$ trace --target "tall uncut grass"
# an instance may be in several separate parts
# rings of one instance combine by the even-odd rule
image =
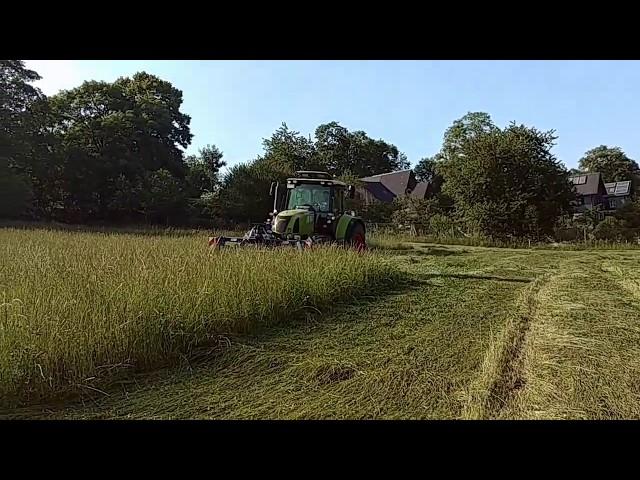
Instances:
[[[153,367],[191,353],[195,347],[216,341],[220,335],[243,333],[255,328],[294,318],[344,299],[369,292],[399,279],[399,274],[379,255],[332,248],[301,252],[293,250],[267,250],[211,251],[206,244],[206,237],[192,236],[174,237],[0,229],[0,400],[4,405],[36,401],[64,393],[101,388],[116,373]]]

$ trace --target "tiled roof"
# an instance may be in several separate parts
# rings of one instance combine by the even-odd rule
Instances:
[[[601,174],[596,172],[597,173],[587,173],[575,175],[569,177],[575,187],[578,194],[581,195],[589,195],[606,194],[606,190],[601,178]]]

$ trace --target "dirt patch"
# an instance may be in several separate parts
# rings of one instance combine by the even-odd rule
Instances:
[[[337,364],[331,364],[329,365],[324,365],[317,368],[314,376],[317,383],[321,385],[329,385],[345,381],[351,379],[357,374],[357,370],[350,366]]]

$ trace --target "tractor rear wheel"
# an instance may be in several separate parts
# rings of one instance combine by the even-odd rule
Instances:
[[[358,251],[362,251],[367,249],[366,240],[364,227],[358,222],[352,229],[350,237],[347,241],[347,245],[352,248],[356,249]]]

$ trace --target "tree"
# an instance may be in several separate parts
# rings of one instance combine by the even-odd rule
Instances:
[[[617,211],[616,210],[615,218],[620,222],[621,230],[622,228],[621,235],[625,240],[632,240],[640,237],[640,199],[635,199],[634,201],[626,204]]]
[[[319,165],[317,162],[315,148],[312,141],[306,138],[296,131],[289,130],[287,124],[283,122],[281,127],[277,129],[271,137],[263,140],[263,145],[264,151],[263,158],[267,161],[274,164],[278,168],[290,171],[319,169]]]
[[[452,125],[445,131],[443,145],[440,154],[441,158],[446,161],[453,159],[455,156],[462,152],[463,145],[471,139],[479,135],[496,131],[499,129],[494,124],[489,114],[484,112],[470,112],[459,119],[454,121]]]
[[[26,158],[34,140],[33,136],[35,132],[32,110],[35,104],[44,99],[43,94],[35,87],[31,83],[41,78],[36,72],[26,69],[23,61],[15,60],[0,60],[0,143],[1,153],[11,168],[25,168]]]
[[[479,233],[494,237],[524,236],[538,238],[552,234],[557,219],[570,208],[570,203],[574,196],[567,172],[550,151],[556,138],[552,131],[544,132],[513,123],[504,130],[492,128],[465,138],[456,148],[456,154],[443,162],[441,169],[444,179],[443,191],[453,199],[457,215],[469,224],[477,226]]]
[[[353,169],[351,154],[351,137],[349,132],[346,128],[341,126],[336,122],[331,122],[317,127],[315,131],[315,149],[317,153],[319,163],[323,169],[334,175],[339,175],[348,171],[355,175],[366,176],[361,174],[360,169]]]
[[[142,179],[129,180],[125,175],[121,175],[114,181],[114,191],[108,206],[109,210],[115,214],[120,219],[130,219],[139,214],[144,213],[142,209],[144,185],[142,183]]]
[[[183,94],[169,83],[143,72],[135,74],[132,78],[121,78],[112,83],[104,82],[85,82],[80,87],[59,93],[50,100],[52,114],[56,121],[53,128],[60,141],[57,154],[60,160],[58,176],[61,189],[64,193],[62,202],[65,210],[75,211],[80,218],[107,218],[113,213],[110,209],[119,202],[113,199],[122,195],[123,184],[138,185],[148,173],[163,169],[181,181],[187,172],[181,148],[188,146],[192,136],[189,130],[190,117],[180,112]]]
[[[224,176],[221,185],[218,202],[219,208],[218,215],[225,220],[241,223],[259,222],[265,220],[268,214],[273,208],[273,200],[269,195],[270,186],[272,181],[279,181],[283,184],[293,172],[283,169],[281,165],[275,164],[260,157],[254,161],[232,166]]]
[[[4,166],[9,169],[6,174],[17,175],[20,180],[13,179],[9,182],[14,186],[25,184],[30,192],[30,197],[36,210],[42,210],[45,205],[51,204],[56,196],[51,186],[55,177],[55,168],[52,155],[54,139],[49,128],[50,117],[46,98],[38,88],[31,84],[41,78],[36,72],[25,68],[24,62],[17,60],[1,60],[0,65],[0,156]]]
[[[375,140],[371,138],[363,131],[350,132],[335,121],[318,126],[315,132],[315,149],[317,157],[315,164],[332,174],[338,176],[348,171],[359,177],[363,177],[393,171],[408,169],[409,163],[406,157],[397,147],[382,140]]]
[[[199,157],[201,162],[205,165],[207,172],[213,183],[217,183],[217,179],[219,172],[222,167],[226,166],[226,162],[222,160],[223,156],[223,152],[218,149],[215,145],[206,145],[199,149]]]
[[[418,162],[413,170],[416,177],[417,181],[422,182],[432,182],[437,175],[437,167],[438,155],[435,156],[423,158]]]
[[[186,177],[186,182],[189,189],[189,195],[192,197],[199,197],[206,193],[212,193],[218,188],[220,180],[219,175],[219,170],[227,164],[222,159],[224,154],[214,145],[207,145],[199,150],[198,156],[190,156],[185,159],[188,169]]]
[[[32,197],[32,190],[28,179],[23,175],[17,174],[9,167],[7,159],[0,158],[0,218],[18,218],[28,210],[31,205]]]
[[[141,206],[142,210],[150,221],[155,222],[160,222],[168,224],[174,222],[179,221],[185,209],[185,196],[178,179],[165,169],[159,170],[146,174],[144,181],[144,187],[141,193]]]
[[[601,172],[604,182],[613,182],[626,180],[630,180],[633,176],[638,174],[640,169],[637,163],[631,159],[618,147],[609,147],[605,145],[601,145],[586,152],[584,156],[579,161],[579,168],[588,172]]]
[[[411,225],[424,232],[428,229],[432,217],[439,213],[438,201],[435,199],[424,199],[416,198],[409,195],[398,198],[394,201],[395,205],[395,210],[392,216],[393,222],[399,225]]]

